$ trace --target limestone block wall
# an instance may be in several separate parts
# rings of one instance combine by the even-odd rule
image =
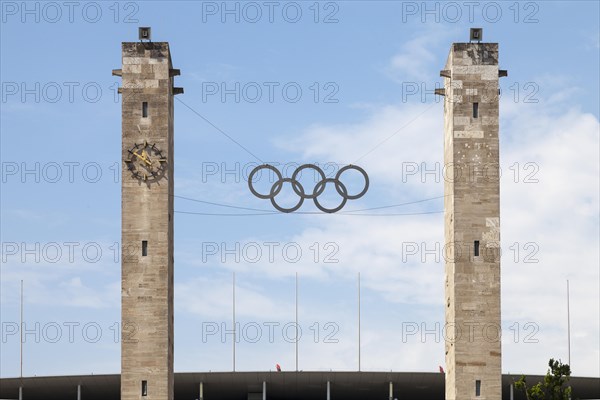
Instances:
[[[445,68],[445,89],[444,118],[445,139],[444,154],[445,165],[452,173],[445,183],[445,237],[450,249],[446,255],[445,278],[445,312],[447,335],[445,346],[446,358],[446,400],[481,399],[479,400],[501,400],[500,281],[499,241],[500,237],[499,185],[499,148],[498,43],[454,43],[451,48]]]
[[[126,161],[122,163],[122,283],[121,400],[173,400],[173,155],[173,83],[171,59],[168,43],[140,43],[122,43],[122,157],[123,161],[132,157],[128,150],[145,143],[154,144],[166,157],[166,173],[159,179],[144,180],[133,176]],[[142,255],[142,241],[147,241],[147,255]],[[143,102],[147,102],[147,116],[143,116]],[[145,396],[143,392],[144,380],[146,384]]]

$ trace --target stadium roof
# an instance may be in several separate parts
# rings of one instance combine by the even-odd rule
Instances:
[[[247,400],[250,393],[262,393],[263,382],[266,382],[267,398],[271,400],[288,399],[326,399],[327,382],[330,382],[331,400],[373,400],[378,399],[387,400],[389,395],[389,383],[393,381],[394,399],[444,400],[444,375],[440,373],[405,372],[231,372],[175,373],[175,400],[193,400],[199,398],[199,384],[203,382],[204,400]],[[108,375],[63,376],[43,377],[11,378],[0,379],[0,399],[18,399],[18,387],[23,384],[23,400],[54,400],[77,399],[77,386],[81,384],[81,400],[118,400],[120,396],[120,374]],[[600,378],[572,377],[570,383],[573,388],[573,398],[588,399],[600,399]],[[503,375],[503,400],[510,400],[510,383],[519,378],[517,375]],[[542,376],[527,376],[528,382],[532,384],[542,379]],[[514,392],[514,400],[524,399],[520,393]]]

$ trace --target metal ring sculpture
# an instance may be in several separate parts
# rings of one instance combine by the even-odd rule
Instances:
[[[312,199],[316,207],[320,210],[326,213],[334,213],[340,211],[345,205],[348,200],[352,200],[360,198],[367,192],[369,185],[369,179],[365,170],[358,166],[352,165],[345,166],[339,170],[334,178],[326,178],[325,174],[321,168],[313,164],[304,164],[298,167],[293,173],[291,178],[284,178],[279,170],[271,165],[266,164],[255,167],[248,176],[248,185],[251,192],[257,197],[261,199],[269,199],[275,209],[283,213],[290,213],[299,209],[302,205],[305,199]],[[253,176],[262,169],[267,169],[273,171],[278,179],[273,184],[268,194],[261,194],[256,191],[253,186]],[[345,185],[341,182],[340,178],[343,173],[351,169],[356,170],[363,175],[365,182],[363,190],[356,194],[350,195]],[[342,198],[342,202],[336,208],[327,208],[320,204],[318,198],[325,190],[327,183],[333,183],[337,192]],[[281,192],[284,183],[290,183],[295,194],[299,196],[299,201],[292,208],[285,208],[276,203],[275,197]],[[296,179],[303,169],[314,169],[319,175],[321,179],[314,187],[312,192],[307,193],[301,183]]]

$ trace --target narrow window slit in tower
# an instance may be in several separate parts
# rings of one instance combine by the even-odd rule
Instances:
[[[147,382],[146,380],[142,380],[141,391],[141,395],[143,396],[147,396]]]
[[[474,103],[473,104],[473,118],[478,118],[478,103],[476,102]]]
[[[148,102],[143,102],[142,105],[142,117],[146,118],[147,116],[148,118]]]
[[[476,396],[480,396],[481,394],[481,382],[480,380],[476,380],[475,385],[475,394]]]
[[[148,248],[148,242],[147,240],[143,240],[142,243],[142,256],[147,256]]]
[[[480,244],[479,240],[475,240],[477,241],[474,241],[474,256],[478,257],[479,256]]]

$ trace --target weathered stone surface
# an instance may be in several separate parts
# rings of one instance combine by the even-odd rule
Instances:
[[[452,250],[446,255],[445,278],[445,313],[447,330],[455,333],[446,336],[446,400],[480,399],[485,400],[501,400],[500,275],[499,242],[500,238],[498,166],[499,162],[498,117],[498,45],[494,43],[454,43],[444,69],[450,71],[450,78],[445,78],[444,128],[445,132],[445,165],[453,165],[453,179],[445,180],[445,237],[447,243],[453,243]],[[476,380],[481,382],[481,393],[476,397]],[[473,114],[473,103],[478,103],[478,117]],[[476,240],[479,247],[479,255],[475,254]]]
[[[168,43],[122,43],[122,160],[122,323],[121,360],[121,400],[173,400],[173,182],[173,79],[169,74],[171,63]],[[146,182],[133,177],[126,162],[131,156],[128,150],[146,141],[156,145],[167,158],[167,170],[163,178],[156,182]],[[142,117],[142,102],[148,102],[148,117]],[[148,252],[146,256],[142,256],[142,241],[148,241]],[[142,381],[147,381],[147,396],[142,397]]]

